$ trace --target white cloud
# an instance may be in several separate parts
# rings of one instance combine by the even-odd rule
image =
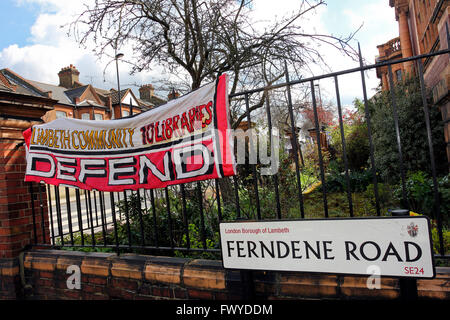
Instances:
[[[35,45],[27,46],[21,48],[16,45],[12,45],[2,51],[0,55],[0,62],[2,66],[9,68],[23,76],[32,80],[57,84],[58,79],[57,74],[62,66],[68,65],[66,61],[71,60],[75,62],[80,54],[75,51],[68,50],[64,48],[46,45],[36,44]]]
[[[52,45],[59,44],[68,40],[63,31],[62,26],[65,22],[65,17],[59,15],[53,14],[43,13],[38,16],[36,21],[32,27],[30,31],[31,33],[30,42],[38,44],[47,44]]]
[[[117,87],[115,63],[111,63],[105,70],[106,65],[113,59],[103,58],[99,60],[92,51],[94,43],[88,43],[87,48],[80,47],[73,37],[68,37],[68,23],[74,20],[84,7],[85,3],[92,3],[92,0],[77,1],[65,0],[16,0],[17,5],[22,7],[33,4],[39,6],[39,15],[30,30],[29,45],[19,47],[16,43],[0,50],[0,68],[9,68],[24,77],[33,80],[57,85],[59,81],[57,74],[62,68],[74,64],[80,72],[80,81],[84,83],[90,83],[100,88],[108,89]],[[151,72],[144,72],[130,77],[130,65],[121,61],[119,67],[120,81],[123,85],[135,83],[140,84],[151,83],[158,75],[153,76]],[[131,48],[127,47],[121,50],[127,57],[131,57],[133,52]],[[134,91],[138,94],[135,86]]]

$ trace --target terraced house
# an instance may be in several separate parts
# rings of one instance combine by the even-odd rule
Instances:
[[[61,117],[65,117],[89,120],[104,120],[115,119],[128,116],[133,113],[140,113],[165,103],[165,100],[155,95],[153,86],[149,84],[142,86],[139,90],[140,97],[138,99],[130,88],[123,89],[119,92],[114,89],[106,90],[95,87],[89,84],[85,85],[79,81],[79,77],[80,73],[75,66],[71,65],[61,69],[58,74],[60,80],[58,85],[44,83],[34,80],[27,79],[7,68],[0,70],[0,91],[7,91],[25,95],[29,97],[39,99],[44,98],[55,100],[54,108],[46,113],[43,117],[44,122],[48,122]]]

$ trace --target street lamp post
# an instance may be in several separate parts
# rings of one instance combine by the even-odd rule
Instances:
[[[121,53],[117,53],[115,57],[116,63],[117,82],[118,88],[118,95],[120,110],[120,116],[122,119],[122,111],[121,94],[120,87],[119,74],[118,63],[118,59],[122,58],[125,55]]]

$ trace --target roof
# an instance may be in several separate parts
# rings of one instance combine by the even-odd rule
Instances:
[[[11,85],[1,72],[0,73],[0,91],[14,92],[13,91],[12,87]]]
[[[137,100],[141,107],[143,107],[149,109],[154,107],[154,105],[149,102],[145,100],[139,99],[137,99]]]
[[[154,95],[149,99],[151,100],[144,100],[140,99],[146,104],[149,104],[155,106],[153,107],[157,107],[166,103],[167,101],[158,97]]]
[[[35,81],[29,80],[29,82],[47,91],[51,91],[51,97],[56,100],[57,100],[59,104],[62,104],[75,106],[76,104],[75,98],[81,97],[86,91],[90,85],[85,85],[71,89],[68,89],[64,87],[53,85],[43,83]],[[97,102],[91,102],[96,106],[100,106]]]
[[[0,72],[4,78],[8,83],[3,83],[3,85],[9,85],[14,87],[13,91],[20,94],[35,96],[40,97],[47,97],[46,91],[40,88],[35,86],[28,81],[12,71],[7,68],[0,70]]]
[[[0,90],[3,91],[13,92],[12,86],[3,74],[3,73],[0,72]]]
[[[78,107],[86,107],[91,106],[101,108],[108,108],[103,105],[101,105],[95,102],[96,101],[88,100],[84,100],[77,104]]]
[[[58,103],[63,104],[68,104],[72,105],[73,103],[67,95],[65,94],[66,88],[54,85],[47,84],[31,80],[29,80],[29,82],[47,91],[51,91],[52,100],[53,99],[54,99],[58,101]]]
[[[6,86],[1,83],[0,84],[0,91],[14,92],[13,91],[13,90]]]
[[[89,86],[90,85],[87,85],[79,87],[72,89],[67,89],[65,90],[65,94],[74,104],[75,102],[75,98],[77,98],[81,96],[86,91]]]
[[[129,105],[129,103],[123,101],[123,100],[129,91],[130,92],[135,100],[137,101],[138,105],[132,107],[136,107],[140,108],[145,111],[153,107],[153,105],[148,102],[142,100],[137,98],[134,94],[132,90],[129,88],[120,91],[120,100],[122,100],[122,104],[127,105]],[[112,103],[113,105],[118,104],[119,104],[119,92],[115,90],[111,89],[111,91],[107,94],[104,95],[107,96],[111,97]]]
[[[110,91],[109,93],[103,94],[111,97],[112,103],[113,104],[119,104],[119,95],[118,91]],[[120,99],[123,100],[123,99],[127,93],[129,89],[128,88],[120,91]]]
[[[154,95],[150,97],[150,100],[138,99],[139,103],[141,103],[146,106],[154,108],[158,107],[166,103],[167,103],[167,101],[161,98]]]
[[[46,98],[50,98],[57,101],[58,104],[73,106],[86,106],[107,107],[108,99],[110,96],[112,104],[119,104],[119,95],[118,91],[112,89],[108,90],[97,88],[91,85],[87,85],[77,82],[75,88],[69,89],[61,86],[44,83],[38,81],[30,80],[24,78],[9,69],[5,68],[0,70],[0,91],[5,92],[14,92],[20,94]],[[139,107],[144,111],[161,105],[166,103],[166,101],[156,96],[152,96],[149,100],[138,99],[129,87],[120,91],[121,101],[130,92],[137,102]],[[91,90],[96,101],[87,100],[87,90]],[[84,99],[76,105],[76,98]],[[104,105],[99,104],[103,101]]]
[[[102,95],[106,95],[110,93],[110,90],[102,89],[94,87],[94,90],[98,93],[96,94]]]

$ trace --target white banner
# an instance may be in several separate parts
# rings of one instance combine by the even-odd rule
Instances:
[[[371,275],[375,267],[381,276],[392,276],[422,278],[433,278],[435,274],[432,252],[431,239],[428,217],[401,217],[365,218],[281,221],[235,222],[220,224],[220,229],[223,263],[225,268],[238,269],[312,272],[346,274]]]
[[[235,175],[235,165],[228,113],[227,75],[223,73],[216,82],[208,84],[186,95],[170,101],[166,104],[134,116],[120,119],[99,121],[64,118],[30,128],[23,133],[27,146],[27,167],[25,181],[42,181],[49,184],[75,187],[89,190],[108,191],[115,191],[162,188],[171,185]]]

